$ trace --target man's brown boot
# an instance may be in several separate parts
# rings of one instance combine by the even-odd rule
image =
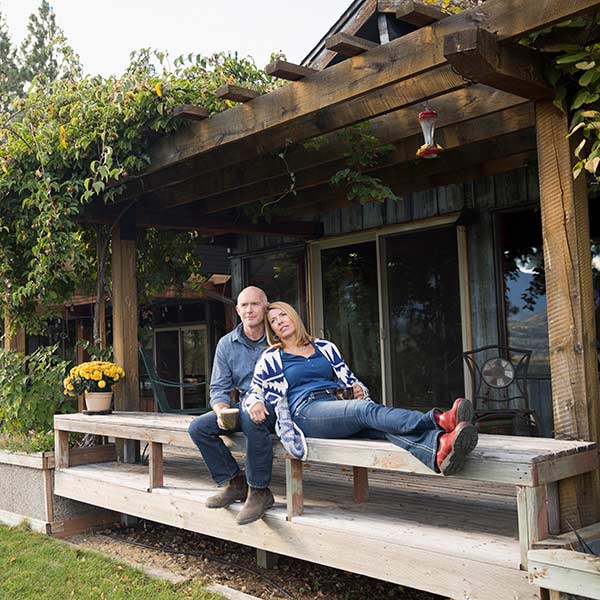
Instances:
[[[265,513],[274,503],[274,498],[269,488],[260,489],[250,487],[248,497],[242,509],[237,517],[237,522],[239,525],[243,525],[251,523],[263,517]]]
[[[246,481],[245,474],[241,472],[228,482],[224,488],[218,493],[211,496],[207,499],[205,504],[207,508],[222,508],[230,505],[237,501],[245,501],[248,494],[248,487]]]

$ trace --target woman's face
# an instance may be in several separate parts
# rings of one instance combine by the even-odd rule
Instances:
[[[273,309],[268,311],[268,321],[275,335],[281,340],[289,339],[295,337],[296,333],[296,328],[286,312],[280,309]]]

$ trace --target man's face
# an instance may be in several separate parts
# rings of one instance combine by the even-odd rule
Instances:
[[[242,322],[245,327],[253,328],[262,325],[266,307],[264,296],[259,290],[249,289],[242,292],[238,298],[238,303],[236,307],[237,312]]]

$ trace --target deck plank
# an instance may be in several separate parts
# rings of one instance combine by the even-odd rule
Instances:
[[[416,494],[412,490],[388,489],[373,485],[369,502],[359,505],[353,503],[351,479],[320,472],[320,468],[310,468],[305,478],[305,514],[294,518],[292,523],[286,522],[285,484],[280,467],[275,470],[273,483],[276,505],[263,521],[241,528],[235,522],[235,516],[242,505],[237,504],[229,509],[216,511],[205,508],[204,501],[215,489],[202,462],[198,459],[164,454],[164,487],[147,493],[147,466],[105,463],[70,468],[56,473],[57,493],[145,518],[264,549],[317,562],[436,593],[473,599],[502,600],[517,591],[522,599],[538,598],[537,589],[527,583],[526,573],[518,571],[519,545],[516,535],[517,522],[515,504],[482,499],[475,502],[465,491],[465,497],[449,499],[433,486]],[[455,577],[459,568],[462,576]]]

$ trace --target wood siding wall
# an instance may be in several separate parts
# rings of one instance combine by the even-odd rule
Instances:
[[[353,206],[335,210],[321,216],[326,237],[419,220],[461,211],[463,209],[472,209],[475,217],[473,222],[467,225],[473,348],[500,343],[499,326],[502,316],[501,300],[498,296],[498,273],[494,234],[494,212],[510,208],[539,206],[539,191],[536,167],[529,167],[461,184],[455,184],[405,195],[400,201]],[[254,236],[240,236],[238,246],[235,252],[238,256],[232,259],[233,290],[239,290],[243,286],[242,255],[269,250],[278,250],[298,243],[282,237]],[[548,379],[532,379],[529,383],[530,407],[535,410],[540,418],[542,434],[551,438],[553,431],[550,383]]]

